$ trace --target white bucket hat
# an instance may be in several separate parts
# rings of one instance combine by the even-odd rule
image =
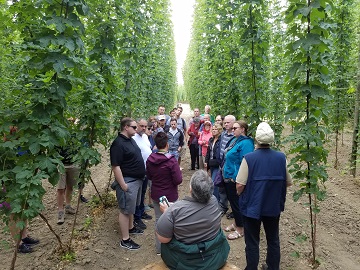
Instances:
[[[270,143],[274,142],[274,132],[268,123],[264,122],[263,122],[259,124],[256,131],[256,135],[255,137],[256,141],[260,144],[272,144]]]

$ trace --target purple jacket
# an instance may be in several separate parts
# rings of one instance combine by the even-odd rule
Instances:
[[[182,183],[182,174],[176,158],[169,154],[159,153],[152,153],[148,158],[146,164],[146,172],[148,179],[152,181],[151,190],[151,198],[155,201],[159,202],[159,198],[165,195],[170,202],[175,202],[178,198],[178,190],[177,186]]]

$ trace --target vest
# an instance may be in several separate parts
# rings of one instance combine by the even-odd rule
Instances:
[[[244,156],[248,165],[249,171],[247,183],[244,190],[239,199],[240,208],[243,215],[250,218],[259,219],[263,216],[272,217],[279,216],[284,209],[286,194],[286,159],[285,154],[268,148],[264,149],[259,149]]]
[[[199,270],[220,269],[226,262],[229,253],[230,247],[221,229],[214,239],[204,242],[188,245],[178,241],[173,237],[169,243],[165,244],[161,244],[161,256],[164,262],[170,269],[189,270],[195,269]]]

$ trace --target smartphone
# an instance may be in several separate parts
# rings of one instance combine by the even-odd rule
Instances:
[[[166,196],[161,196],[159,199],[159,201],[163,203],[164,201],[166,203],[169,208],[170,205],[168,199],[167,200]]]

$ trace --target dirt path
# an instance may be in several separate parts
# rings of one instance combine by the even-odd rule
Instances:
[[[148,264],[161,260],[156,254],[154,244],[154,220],[145,221],[148,227],[143,235],[134,237],[141,246],[139,251],[130,251],[119,248],[119,242],[120,236],[117,219],[118,211],[116,207],[105,209],[97,208],[93,209],[88,204],[81,204],[76,229],[76,238],[74,242],[76,253],[76,259],[72,262],[62,261],[56,253],[57,241],[40,218],[34,219],[30,225],[31,235],[40,239],[41,243],[36,247],[34,253],[25,255],[20,253],[17,260],[16,269],[109,269],[141,269]],[[320,204],[321,211],[318,216],[318,225],[317,244],[318,256],[321,263],[319,269],[333,269],[356,270],[360,269],[360,187],[353,178],[347,174],[347,163],[350,146],[351,133],[347,131],[344,137],[344,146],[340,147],[340,168],[338,172],[329,166],[329,179],[326,183],[328,198]],[[293,202],[292,194],[297,187],[291,187],[288,191],[288,197],[285,211],[282,215],[280,228],[282,257],[281,262],[281,269],[311,269],[306,256],[311,250],[309,239],[303,243],[296,242],[296,236],[302,234],[310,235],[309,218],[306,196],[298,202]],[[60,234],[65,243],[69,237],[73,216],[67,216],[64,225],[56,225],[56,207],[55,197],[56,189],[48,184],[44,183],[48,191],[44,198],[45,209],[43,213],[48,219],[58,234]],[[99,190],[104,191],[108,184],[110,172],[108,155],[107,151],[103,151],[103,159],[101,164],[92,170],[92,177]],[[245,268],[244,239],[239,239],[231,242],[229,261],[241,269]],[[1,264],[0,269],[9,269],[13,251],[4,245],[4,241],[11,243],[9,235],[1,232],[0,258]],[[188,169],[189,165],[189,151],[187,151],[188,156],[183,165],[183,183],[180,187],[180,197],[184,196],[187,191],[191,173]],[[95,193],[94,188],[89,183],[84,190],[86,197],[91,198]],[[262,238],[261,249],[261,260],[264,260],[265,244]],[[330,150],[329,159],[329,164],[333,163],[333,154]],[[231,222],[224,217],[222,221],[224,226]],[[291,255],[295,252],[299,252],[300,259]],[[183,103],[184,111],[189,112],[189,107]],[[331,147],[333,143],[327,144]]]

